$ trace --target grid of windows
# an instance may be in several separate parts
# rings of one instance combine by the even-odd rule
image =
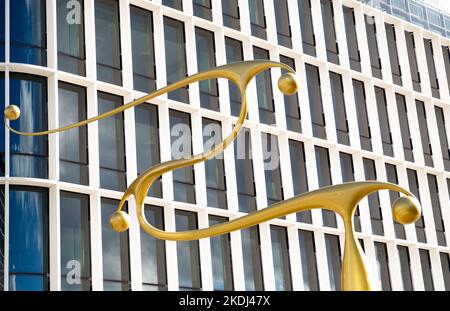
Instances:
[[[182,231],[216,224],[319,187],[352,180],[381,179],[404,185],[421,200],[425,212],[418,222],[408,229],[381,216],[399,194],[387,191],[371,195],[355,214],[355,227],[368,246],[367,234],[374,234],[374,247],[366,249],[380,282],[374,285],[379,290],[449,289],[449,253],[445,229],[450,223],[443,206],[448,206],[450,161],[448,137],[450,65],[447,39],[430,35],[380,12],[369,11],[350,0],[341,7],[331,0],[277,1],[273,8],[270,1],[223,1],[220,7],[213,1],[193,1],[189,8],[182,6],[183,1],[163,0],[162,5],[181,11],[159,10],[160,4],[136,0],[128,9],[121,0],[82,1],[80,23],[66,24],[65,0],[36,2],[30,10],[22,10],[27,1],[10,1],[10,44],[5,47],[4,29],[0,29],[0,59],[16,64],[1,73],[0,99],[20,106],[24,115],[11,126],[24,131],[37,131],[64,125],[113,109],[159,87],[219,64],[254,58],[279,60],[295,68],[304,86],[295,97],[280,96],[276,84],[280,71],[272,70],[258,76],[249,97],[249,120],[230,151],[217,159],[167,174],[155,182],[146,198],[145,215],[157,228]],[[25,184],[25,177],[34,177],[35,188],[5,184],[9,194],[10,248],[12,239],[29,239],[28,233],[11,227],[11,223],[27,216],[43,248],[29,250],[35,260],[32,269],[23,269],[13,246],[6,269],[8,289],[72,289],[163,290],[172,289],[311,290],[340,288],[343,227],[331,211],[304,212],[207,241],[178,242],[172,247],[141,232],[113,233],[107,225],[125,187],[149,166],[174,158],[174,145],[182,156],[200,150],[206,140],[229,132],[240,109],[240,95],[235,86],[215,79],[184,89],[97,123],[51,137],[21,137],[8,131],[0,136],[3,174]],[[49,260],[50,247],[68,239],[74,247],[61,249],[59,276]],[[214,10],[222,15],[223,31],[187,14],[183,9],[202,19],[213,20]],[[281,160],[276,169],[264,169],[263,149]],[[46,34],[46,17],[50,9],[57,12],[56,30]],[[82,274],[81,284],[71,284],[70,269],[79,263]],[[33,21],[33,34],[19,33],[20,19]],[[33,201],[33,215],[25,215],[18,207],[26,201]],[[58,68],[54,75],[26,64]],[[220,133],[204,132],[208,124],[218,126]],[[55,242],[48,230],[59,232],[61,241]],[[60,216],[59,228],[48,220]],[[393,264],[392,253],[399,257],[400,267]],[[349,60],[339,52],[346,46]],[[301,276],[291,267],[301,265]],[[60,206],[60,215],[54,215],[54,206]],[[420,266],[422,276],[411,275]],[[190,129],[185,143],[182,130]],[[420,79],[423,74],[429,76],[427,84]],[[379,120],[379,127],[373,127],[373,118]],[[322,16],[321,25],[312,16]],[[444,278],[433,277],[437,270]]]

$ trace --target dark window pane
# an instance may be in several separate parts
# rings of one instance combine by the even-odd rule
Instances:
[[[444,62],[446,73],[448,86],[450,89],[450,48],[447,46],[442,46],[442,51]]]
[[[333,291],[339,291],[341,288],[341,265],[342,267],[341,256],[339,238],[338,236],[329,234],[325,234],[325,241],[327,257],[329,278],[330,282],[330,289]]]
[[[274,0],[275,17],[276,21],[277,30],[278,44],[292,49],[291,31],[289,17],[288,4],[287,0]]]
[[[194,289],[201,290],[201,279],[199,245],[198,239],[191,241],[177,242],[178,276],[180,289]],[[176,210],[175,213],[176,227],[176,231],[181,231],[194,230],[198,228],[197,221],[197,213],[191,212]]]
[[[391,285],[389,267],[389,263],[387,251],[386,244],[378,242],[374,242],[377,260],[377,267],[379,282],[381,286],[381,290],[386,291],[390,291],[391,289]]]
[[[445,229],[444,222],[442,216],[441,207],[439,197],[439,191],[436,176],[431,174],[427,174],[428,183],[432,209],[438,243],[438,245],[443,247],[447,246],[445,235]]]
[[[314,237],[314,233],[309,231],[303,230],[299,230],[299,240],[301,261],[302,269],[304,290],[316,291],[319,290],[318,274],[317,270],[316,255],[316,251]]]
[[[298,94],[297,93],[293,95],[284,95],[284,99],[286,118],[287,129],[293,131],[301,133],[302,129],[301,128],[301,116],[300,111]],[[295,70],[295,64],[294,59],[289,58],[282,55],[280,55],[280,62],[288,65]],[[288,71],[282,69],[282,75]]]
[[[304,146],[303,142],[293,140],[289,140],[289,147],[291,166],[291,170],[293,185],[294,195],[299,195],[308,191],[308,181],[306,167],[306,162],[305,155]],[[297,220],[301,222],[312,223],[311,211],[306,211],[297,213]]]
[[[430,83],[432,94],[432,96],[436,98],[440,98],[439,83],[437,76],[434,58],[433,48],[432,41],[429,39],[424,38],[424,42],[425,54],[426,57],[429,76]]]
[[[319,69],[313,65],[305,64],[306,70],[307,83],[309,100],[311,116],[313,131],[313,135],[319,138],[326,139],[325,120],[323,109],[321,93],[321,87],[320,80]]]
[[[194,16],[196,16],[212,21],[212,7],[211,0],[193,0],[193,10]]]
[[[421,92],[421,81],[417,61],[415,49],[415,44],[414,33],[406,31],[405,32],[405,37],[408,54],[409,63],[410,67],[410,71],[413,85],[413,89],[418,92]]]
[[[60,191],[60,215],[61,237],[61,289],[71,291],[87,291],[91,289],[90,279],[91,275],[90,238],[89,195]]]
[[[405,159],[412,162],[414,161],[413,149],[411,136],[409,126],[406,101],[404,95],[396,94],[397,109],[398,113],[399,120],[402,139]]]
[[[311,6],[311,0],[298,0],[297,2],[298,6],[300,22],[301,31],[303,47],[303,52],[312,56],[316,56],[316,50],[315,45],[316,47],[315,37],[312,19]]]
[[[378,117],[380,128],[382,142],[383,148],[383,153],[388,156],[393,156],[393,152],[392,137],[391,132],[388,112],[386,98],[385,89],[375,86],[375,93],[377,105]]]
[[[264,169],[266,186],[266,190],[268,205],[271,205],[284,199],[282,185],[281,174],[279,162],[279,155],[278,140],[277,136],[264,133],[261,133],[262,139],[262,144],[264,163]]]
[[[412,291],[413,289],[412,277],[411,272],[411,268],[409,252],[408,247],[399,245],[397,246],[399,258],[401,271],[403,286],[403,290],[406,291]]]
[[[5,23],[3,22],[4,23],[0,23],[0,62],[4,62],[5,60]],[[5,0],[0,0],[0,15],[3,19],[4,21],[5,17]],[[3,281],[0,281],[0,286],[1,284],[0,290],[4,289],[3,288]]]
[[[378,191],[368,196],[370,216],[371,220],[372,229],[372,233],[378,235],[384,235],[383,224],[383,220],[381,210],[381,206]],[[367,158],[363,158],[364,171],[365,179],[367,180],[376,181],[377,177],[375,165],[375,161]]]
[[[239,11],[238,0],[228,0],[226,1],[220,1],[222,2],[223,24],[224,26],[232,28],[236,30],[240,30],[240,15]]]
[[[244,267],[245,286],[245,290],[250,291],[259,291],[264,290],[261,257],[259,231],[257,226],[242,230],[241,229],[242,248]]]
[[[344,183],[349,182],[355,181],[355,178],[353,160],[352,155],[347,153],[341,152],[339,152],[341,170],[342,174],[342,180]],[[361,226],[359,208],[358,206],[355,211],[354,218],[354,225],[355,231],[360,232],[361,232]]]
[[[443,276],[444,280],[445,290],[448,291],[450,290],[450,254],[446,253],[440,253],[440,257],[442,269]]]
[[[0,126],[0,176],[4,176],[5,174],[5,126]],[[0,72],[0,102],[5,102],[5,76],[4,72]],[[1,50],[1,45],[0,48]]]
[[[231,255],[230,234],[214,236],[210,239],[211,251],[212,262],[213,284],[214,290],[233,290],[232,262]],[[209,221],[210,227],[227,221],[229,219],[222,217],[215,216],[209,215]]]
[[[416,171],[411,169],[407,169],[407,175],[408,179],[409,189],[416,197],[420,202],[419,184],[418,181],[417,173]],[[425,231],[425,225],[422,213],[420,217],[415,223],[416,231],[418,241],[424,243],[427,241]]]
[[[320,188],[332,185],[330,162],[328,149],[321,147],[315,146],[315,154],[316,160],[317,172],[319,183],[319,188]],[[323,223],[325,226],[337,228],[336,216],[334,212],[328,210],[322,209]]]
[[[398,85],[402,86],[402,73],[399,61],[399,57],[397,47],[397,42],[396,37],[395,26],[391,24],[385,23],[385,28],[388,47],[388,51],[389,55],[391,70],[393,82]]]
[[[236,174],[236,180],[238,195],[239,207],[239,211],[248,213],[257,209],[256,202],[256,196],[254,175],[253,170],[251,142],[250,130],[243,128],[234,142],[234,150]]]
[[[259,115],[260,122],[266,124],[273,125],[276,123],[275,118],[275,109],[273,99],[272,88],[272,84],[270,70],[267,70],[256,76],[257,98],[258,99]],[[257,59],[269,60],[269,52],[266,50],[257,47],[253,47],[254,57],[255,61]]]
[[[171,7],[178,10],[182,11],[183,9],[182,4],[183,0],[162,0],[162,4],[166,6]]]
[[[416,107],[419,125],[420,135],[421,137],[422,147],[425,163],[428,166],[433,166],[433,158],[431,144],[428,129],[427,120],[427,116],[425,108],[424,102],[416,100]]]
[[[336,35],[334,23],[334,15],[333,4],[332,0],[321,0],[321,7],[323,24],[327,56],[328,61],[339,65],[339,51],[338,44],[336,39]]]
[[[274,267],[275,283],[275,287],[277,291],[287,291],[292,290],[290,270],[289,249],[287,231],[285,227],[270,225],[271,236],[272,252]]]
[[[433,280],[431,264],[430,255],[428,250],[423,249],[419,249],[420,259],[422,271],[423,280],[425,289],[425,291],[434,291],[434,287]]]
[[[47,81],[44,77],[14,73],[10,73],[10,102],[16,105],[21,109],[22,113],[21,117],[17,120],[11,122],[11,126],[19,131],[32,132],[47,131]],[[31,137],[10,133],[10,153],[11,151],[10,175],[13,176],[43,178],[48,178],[48,135]]]
[[[333,72],[329,72],[332,95],[334,112],[336,129],[337,133],[338,143],[348,145],[350,145],[348,124],[347,120],[345,104],[344,96],[344,92],[341,75]]]
[[[365,24],[368,43],[369,53],[372,72],[372,75],[377,78],[382,79],[382,67],[381,60],[379,54],[377,39],[377,33],[375,17],[366,15],[364,15]]]
[[[227,63],[232,63],[240,61],[243,61],[243,55],[242,42],[226,37],[225,36],[226,59]],[[231,111],[231,116],[239,116],[241,108],[241,98],[239,88],[233,83],[229,81],[229,91]],[[221,3],[227,2],[226,0]]]
[[[9,195],[9,290],[14,291],[41,291],[49,289],[49,281],[48,277],[49,269],[49,235],[48,190],[45,188],[40,188],[20,186],[10,186]]]
[[[446,171],[450,171],[450,149],[448,143],[448,139],[446,131],[445,122],[444,112],[443,108],[436,106],[433,108],[435,109],[435,113],[439,135],[439,138],[444,166]]]
[[[88,139],[87,126],[77,128],[59,133],[60,180],[84,185],[88,185],[89,181],[88,162]],[[58,96],[59,114],[59,126],[62,127],[87,119],[87,113],[86,90],[82,87],[75,85],[59,82]]]
[[[347,36],[347,46],[349,55],[350,65],[351,69],[358,71],[361,71],[361,61],[356,32],[355,21],[354,9],[349,7],[343,6],[344,19],[345,25],[345,29]]]
[[[98,122],[99,142],[100,185],[100,187],[123,192],[126,188],[126,173],[125,152],[124,129],[124,125],[123,112],[115,115]],[[98,92],[98,113],[101,114],[112,110],[122,105],[123,100],[122,97],[101,92]]]
[[[0,186],[0,275],[4,275],[5,271],[4,261],[5,257],[5,190],[4,186]],[[2,280],[0,277],[0,291],[4,291],[4,277]],[[1,2],[0,0],[0,4],[1,6]]]
[[[371,130],[368,118],[367,109],[366,97],[364,85],[364,82],[357,80],[353,79],[354,96],[357,114],[360,137],[361,148],[365,150],[372,151]]]
[[[267,38],[266,29],[266,21],[264,7],[264,0],[248,0],[250,17],[251,29],[251,35],[255,36],[265,40]]]
[[[385,166],[386,171],[387,181],[394,184],[398,184],[398,177],[397,170],[396,166],[392,164],[386,163]],[[394,226],[396,238],[402,239],[406,239],[406,237],[405,230],[403,225],[395,221],[394,222]],[[395,200],[399,198],[399,193],[395,191],[389,191],[390,202],[391,206],[394,204]]]
[[[119,25],[119,4],[117,0],[95,0],[95,24],[96,46],[97,68],[97,79],[101,81],[118,85],[122,85],[122,74],[120,32]]]

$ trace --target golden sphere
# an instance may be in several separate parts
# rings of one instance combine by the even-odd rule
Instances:
[[[291,95],[295,94],[298,90],[298,85],[296,76],[292,73],[286,73],[281,76],[278,81],[278,87],[283,94],[287,95]]]
[[[130,221],[130,217],[126,212],[122,211],[115,211],[117,212],[113,213],[110,219],[110,223],[113,229],[117,232],[122,232],[126,231],[129,227]]]
[[[4,114],[7,119],[11,120],[15,120],[19,118],[21,112],[19,107],[15,105],[10,105],[4,110]]]
[[[420,202],[416,198],[407,196],[403,196],[394,201],[393,206],[392,205],[393,216],[396,221],[402,224],[409,224],[413,223],[418,220],[421,214],[421,209]]]

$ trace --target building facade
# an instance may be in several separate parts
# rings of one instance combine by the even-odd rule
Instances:
[[[441,12],[442,25],[435,30],[431,15],[426,15],[427,26],[421,27],[411,19],[413,1],[380,1],[392,8],[404,4],[410,14],[409,21],[366,1],[344,0],[23,0],[0,0],[0,102],[19,105],[23,116],[10,124],[21,131],[39,131],[59,127],[103,113],[140,97],[156,89],[207,68],[241,60],[266,59],[287,63],[296,70],[300,86],[298,94],[287,98],[276,87],[282,70],[274,69],[258,76],[248,87],[249,114],[238,140],[222,156],[183,170],[166,173],[150,189],[144,213],[156,227],[170,231],[203,228],[232,219],[290,197],[328,185],[357,180],[393,181],[417,195],[424,213],[417,223],[405,226],[394,223],[390,206],[399,194],[383,190],[361,201],[355,217],[355,230],[369,262],[369,272],[376,290],[450,290],[450,61],[449,16]],[[119,234],[110,229],[109,220],[127,186],[147,167],[173,158],[184,128],[189,130],[189,141],[176,150],[185,154],[203,152],[204,144],[213,137],[220,140],[230,132],[240,110],[240,99],[235,87],[222,79],[190,85],[102,121],[78,129],[43,137],[22,137],[0,126],[1,183],[0,235],[1,289],[13,290],[339,290],[343,241],[343,223],[334,214],[319,210],[291,215],[223,236],[188,242],[159,241],[141,231],[137,222],[134,199],[126,204],[133,223],[127,232]]]

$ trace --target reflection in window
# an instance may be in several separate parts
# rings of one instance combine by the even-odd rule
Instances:
[[[241,230],[242,248],[244,273],[245,281],[245,291],[260,291],[264,290],[261,256],[260,243],[259,231],[258,226],[256,226]]]
[[[183,9],[183,8],[182,4],[183,0],[162,0],[162,4],[166,6],[171,7],[178,10],[182,11]]]
[[[445,235],[445,229],[444,222],[442,216],[441,207],[439,197],[439,192],[436,175],[431,174],[427,174],[428,184],[431,202],[436,233],[437,238],[439,246],[447,246]]]
[[[341,256],[340,245],[338,236],[329,234],[325,234],[325,240],[326,250],[328,265],[328,269],[330,284],[330,289],[334,291],[339,291],[341,288]]]
[[[125,152],[124,129],[124,118],[123,113],[119,113],[105,119],[98,121],[99,143],[100,184],[100,187],[123,192],[126,188],[126,173]],[[101,114],[112,110],[122,105],[122,97],[101,92],[98,92],[98,113]]]
[[[303,142],[293,140],[289,140],[289,149],[291,165],[291,171],[293,186],[294,194],[295,196],[304,193],[308,191],[308,181],[306,167],[306,163],[304,146]],[[305,211],[297,213],[297,221],[308,223],[312,223],[311,211]]]
[[[64,71],[79,75],[86,76],[86,64],[84,24],[84,1],[78,1],[79,6],[67,0],[57,0],[57,33],[58,55],[58,69]],[[80,9],[81,14],[71,14],[71,10],[79,9]]]
[[[258,103],[259,109],[259,118],[261,123],[272,125],[276,124],[275,117],[275,109],[273,99],[272,88],[272,84],[270,70],[265,70],[265,71],[257,75],[255,79],[256,80],[257,94]],[[258,59],[269,60],[269,51],[256,47],[253,48],[254,56],[254,60]]]
[[[87,291],[91,289],[91,283],[90,279],[91,275],[90,234],[89,199],[88,195],[62,191],[60,193],[60,215],[61,237],[61,289],[71,291]]]
[[[282,185],[280,165],[280,159],[278,143],[278,137],[274,135],[263,133],[261,133],[262,140],[262,144],[264,159],[264,167],[266,187],[267,199],[268,206],[281,201],[284,199]]]
[[[287,129],[293,131],[301,133],[302,130],[301,125],[301,117],[299,103],[298,93],[292,95],[284,95],[284,100],[286,117]],[[295,64],[294,59],[292,59],[282,55],[280,55],[280,62],[288,65],[295,70]],[[282,68],[282,74],[285,74],[287,71]]]
[[[408,247],[399,245],[397,247],[399,257],[401,273],[403,286],[403,290],[406,291],[412,291],[413,289],[412,277],[411,272],[411,265],[409,252]]]
[[[312,19],[311,6],[311,0],[297,0],[299,13],[300,24],[303,48],[303,52],[307,54],[312,56],[316,56],[316,44],[314,31]]]
[[[375,86],[375,94],[377,106],[378,117],[380,128],[383,150],[383,154],[389,156],[393,157],[393,151],[392,138],[389,119],[385,90],[382,88]]]
[[[137,171],[138,175],[154,165],[160,163],[159,123],[157,106],[150,104],[142,104],[135,107],[135,125],[136,141]],[[160,198],[162,197],[162,186],[161,177],[154,182],[149,190],[148,195]]]
[[[206,19],[210,21],[212,21],[212,5],[211,0],[193,0],[193,10],[194,16],[200,17]]]
[[[238,0],[229,0],[225,1],[221,1],[222,3],[222,12],[223,24],[224,26],[232,28],[239,31],[240,29],[240,16],[239,9]]]
[[[120,35],[119,22],[119,2],[116,0],[95,0],[95,24],[96,46],[97,68],[97,79],[101,81],[118,85],[122,85],[122,72]]]
[[[327,56],[328,61],[339,65],[339,50],[337,41],[336,36],[334,21],[334,17],[333,2],[332,0],[321,0],[321,7],[324,33],[326,46]]]
[[[313,129],[313,136],[319,138],[326,139],[325,120],[322,102],[320,77],[319,72],[319,68],[309,64],[305,64],[307,81],[308,93],[310,108],[312,125]]]
[[[120,233],[113,230],[109,221],[111,216],[117,209],[119,202],[120,201],[106,198],[101,198],[102,239],[103,269],[103,290],[108,291],[128,291],[131,289],[130,284],[130,274],[129,251],[128,231]],[[127,209],[125,206],[125,212]]]
[[[360,52],[358,46],[358,42],[356,32],[355,20],[354,9],[349,7],[343,6],[344,19],[345,25],[345,29],[347,37],[347,45],[349,56],[350,63],[350,67],[352,70],[361,71],[361,61]]]
[[[292,48],[291,30],[289,16],[288,4],[287,0],[274,0],[274,5],[275,15],[277,30],[278,44],[290,48]]]
[[[190,115],[187,113],[180,112],[175,110],[169,110],[169,114],[171,133],[172,159],[190,156],[192,152],[191,124]],[[195,204],[196,200],[195,195],[195,185],[194,170],[193,166],[178,169],[173,171],[173,184],[174,200],[177,201]]]
[[[342,180],[344,183],[349,182],[355,181],[355,177],[353,161],[352,154],[345,153],[343,152],[339,152],[340,163],[342,175]],[[361,225],[359,207],[357,207],[355,211],[354,218],[354,225],[355,231],[360,232],[361,232]]]
[[[431,263],[429,251],[424,249],[419,249],[420,261],[422,270],[422,274],[424,285],[425,291],[432,291],[435,289],[434,288]]]
[[[88,160],[88,135],[86,126],[83,126],[59,133],[60,180],[84,185],[88,185],[89,181]],[[87,113],[86,90],[82,87],[76,85],[59,82],[58,94],[59,124],[60,127],[66,126],[87,119]]]
[[[389,267],[389,263],[386,244],[384,243],[378,242],[374,242],[377,262],[377,265],[378,277],[381,290],[386,291],[390,291],[391,289],[391,285]]]
[[[205,167],[206,183],[207,204],[211,207],[226,209],[227,207],[226,191],[225,170],[224,166],[223,153],[222,153],[204,162]],[[209,151],[216,147],[222,140],[221,127],[221,123],[212,119],[202,118],[204,147],[204,152]]]
[[[387,181],[394,184],[398,184],[398,178],[397,169],[396,165],[386,163],[385,166],[386,171]],[[395,237],[401,239],[406,239],[405,230],[403,225],[395,221],[394,220]],[[399,192],[390,190],[389,193],[391,207],[394,204],[395,200],[399,198]]]
[[[361,148],[365,150],[372,151],[371,132],[368,116],[365,90],[364,86],[364,82],[357,80],[353,79],[352,82],[353,82],[354,96],[357,114],[360,137]]]
[[[256,201],[256,193],[252,159],[251,134],[249,129],[243,128],[234,143],[234,151],[236,175],[236,180],[238,195],[239,212],[251,212],[257,210]]]
[[[378,191],[368,196],[370,216],[371,220],[372,229],[372,233],[378,235],[384,235],[383,225],[383,221],[379,196]],[[375,165],[375,161],[371,159],[363,158],[363,162],[365,179],[368,180],[376,181],[377,177]]]
[[[47,131],[47,81],[44,77],[14,73],[10,73],[10,102],[16,105],[24,112],[18,120],[11,122],[11,126],[19,131],[32,132]],[[48,135],[31,137],[10,133],[10,154],[11,152],[10,175],[13,176],[43,178],[48,178]]]
[[[214,33],[197,27],[195,29],[196,43],[198,72],[202,72],[207,70],[216,66],[215,56]],[[215,111],[219,111],[219,98],[217,79],[207,79],[199,82],[200,98],[200,104],[202,108],[210,109]]]
[[[233,290],[232,261],[231,257],[231,253],[230,234],[214,236],[210,239],[211,251],[212,270],[213,278],[213,290]],[[229,219],[217,216],[209,215],[209,225],[212,226],[225,222]]]
[[[427,122],[427,115],[425,107],[424,102],[416,100],[416,107],[418,120],[421,139],[422,144],[422,148],[425,162],[426,165],[433,167],[433,160],[432,149],[429,134]]]
[[[285,227],[270,225],[271,238],[272,250],[274,269],[275,283],[275,287],[277,291],[287,291],[292,290],[291,278],[290,271],[289,248],[287,230]]]
[[[46,23],[46,1],[15,0],[10,2],[10,62],[31,64],[43,66],[47,65]]]
[[[440,98],[439,83],[437,76],[435,64],[434,57],[433,47],[431,39],[428,39],[424,38],[424,42],[425,54],[426,57],[429,76],[430,83],[432,94],[432,96],[436,98]]]
[[[331,87],[335,120],[336,131],[337,133],[338,143],[348,145],[350,145],[348,123],[346,113],[345,103],[344,96],[345,98],[341,75],[330,71],[330,83]]]
[[[167,290],[166,262],[165,249],[165,242],[148,234],[141,228],[140,233],[142,266],[142,274],[143,290],[149,291]],[[144,205],[144,213],[146,218],[153,227],[154,225],[157,229],[164,230],[164,213],[163,208],[151,205]]]
[[[418,180],[417,173],[416,171],[411,169],[407,169],[407,174],[410,193],[411,191],[419,201],[420,202],[421,201],[420,197]],[[423,217],[423,213],[422,213],[419,219],[414,223],[416,229],[417,239],[419,242],[426,243],[427,241],[425,231],[425,225]]]
[[[395,26],[391,24],[385,23],[385,28],[388,47],[388,51],[389,55],[391,70],[393,82],[398,85],[402,86],[402,73],[399,61],[399,58],[397,48],[397,41],[395,29]]]
[[[441,264],[444,281],[445,290],[448,291],[450,290],[450,254],[441,252],[440,255]]]
[[[176,242],[177,246],[178,272],[179,286],[181,290],[201,290],[201,284],[199,244],[199,240],[194,240],[192,241],[180,241]],[[197,213],[191,212],[176,210],[175,213],[176,227],[176,231],[181,231],[194,230],[198,228],[197,221]]]
[[[153,35],[153,23],[152,12],[134,6],[130,6],[131,37],[132,47],[133,79],[133,85],[134,89],[147,93],[150,93],[156,89],[156,82],[155,61]]]
[[[20,186],[10,186],[9,195],[9,290],[14,291],[45,291],[49,289],[49,237],[48,190],[45,188],[40,188]]]
[[[302,268],[304,291],[318,291],[319,289],[318,275],[316,259],[316,252],[314,238],[314,233],[310,231],[303,230],[299,230],[299,241],[301,261]]]
[[[317,172],[319,183],[319,188],[323,188],[332,184],[330,162],[328,149],[323,147],[315,146],[315,154],[316,160]],[[334,212],[328,210],[322,209],[323,222],[324,226],[332,227],[337,228],[336,216]]]
[[[404,96],[396,93],[397,110],[399,119],[401,133],[404,153],[405,160],[413,162],[414,161],[413,148],[408,118],[406,101]]]
[[[164,16],[164,27],[165,49],[166,64],[167,84],[169,85],[185,78],[187,74],[186,53],[186,49],[184,27],[184,23]],[[169,99],[180,101],[185,103],[189,103],[188,88],[187,86],[178,89],[167,94]]]
[[[365,25],[368,43],[369,53],[372,72],[372,75],[377,78],[382,79],[382,66],[380,57],[379,52],[377,40],[377,33],[375,17],[366,15],[364,15]]]
[[[266,20],[264,8],[264,0],[248,0],[250,17],[251,29],[251,34],[262,39],[267,39],[266,28]]]
[[[418,67],[415,48],[415,44],[414,33],[406,31],[405,30],[405,35],[406,45],[408,53],[409,64],[410,66],[410,70],[413,86],[414,91],[421,92],[421,82],[420,73]]]
[[[450,171],[450,149],[448,143],[448,139],[446,131],[445,123],[444,112],[443,108],[436,106],[433,108],[435,109],[435,113],[438,131],[439,133],[439,138],[444,166],[444,167],[446,171]]]
[[[231,63],[236,62],[243,61],[243,52],[242,43],[243,42],[226,37],[225,36],[226,59],[227,63]],[[230,80],[228,83],[229,87],[229,91],[231,111],[231,116],[239,116],[240,111],[241,107],[241,98],[239,88],[233,83]],[[226,0],[221,3],[227,2]]]

